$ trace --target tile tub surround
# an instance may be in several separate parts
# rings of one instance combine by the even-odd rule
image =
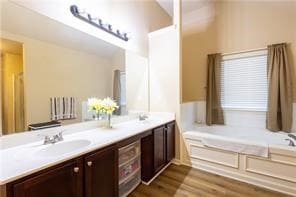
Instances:
[[[98,122],[96,121],[89,122],[66,126],[61,128],[50,129],[46,130],[29,132],[7,136],[2,136],[0,139],[0,143],[6,144],[0,148],[0,185],[2,185],[41,170],[87,153],[97,149],[102,148],[145,131],[175,120],[175,115],[172,113],[149,113],[149,118],[143,122],[136,119],[115,123],[113,124],[113,128],[111,129],[98,128]],[[40,149],[44,148],[42,137],[38,136],[38,134],[53,134],[67,128],[66,132],[64,134],[64,141],[78,140],[89,140],[91,143],[87,146],[65,154],[52,157],[42,157],[34,155]]]

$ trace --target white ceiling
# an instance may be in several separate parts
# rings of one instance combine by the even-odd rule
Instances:
[[[215,9],[213,5],[213,4],[215,0],[182,0],[182,27],[183,35],[193,34],[193,33],[197,32],[202,28],[206,28],[208,23],[209,24],[214,19],[215,13]],[[175,0],[156,0],[163,9],[172,17],[173,17],[173,1]]]
[[[1,22],[1,30],[39,40],[52,43],[58,45],[76,50],[84,51],[85,52],[99,55],[99,56],[107,58],[111,58],[120,48],[111,44],[75,29],[65,25],[61,23],[43,15],[37,13],[27,8],[22,7],[12,2],[6,1],[1,1],[1,10],[0,14]]]
[[[159,5],[172,17],[173,17],[173,0],[156,0]]]
[[[188,13],[199,9],[207,5],[211,0],[182,0],[182,12],[183,14],[187,14]],[[161,7],[172,17],[173,17],[173,0],[156,0]]]
[[[187,14],[193,11],[201,9],[209,4],[212,0],[182,0],[182,12],[183,14]]]

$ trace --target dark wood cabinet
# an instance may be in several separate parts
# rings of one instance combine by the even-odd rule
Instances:
[[[166,164],[166,130],[165,126],[163,126],[153,130],[154,149],[154,173],[156,173],[160,171]]]
[[[118,197],[118,165],[117,146],[115,145],[91,153],[79,159],[64,163],[39,173],[15,182],[8,185],[8,197],[101,197]]]
[[[154,160],[153,156],[154,152],[154,142],[152,132],[151,133],[151,134],[141,139],[141,177],[143,181],[148,182],[154,175]]]
[[[118,196],[118,156],[117,149],[113,147],[109,147],[101,151],[96,152],[86,157],[85,158],[85,196],[88,197],[101,197],[99,196],[113,197]]]
[[[83,164],[82,165],[83,160],[80,159],[76,161],[67,162],[61,166],[25,180],[20,182],[13,185],[13,195],[10,196],[19,197],[62,197],[60,196],[67,197],[83,197]]]
[[[152,134],[141,139],[141,157],[142,161],[141,165],[142,169],[141,171],[142,175],[142,179],[144,182],[148,182],[161,170],[175,157],[175,124],[176,123],[172,122],[165,125],[152,130]]]
[[[175,156],[175,123],[170,123],[166,125],[166,163],[170,162]]]

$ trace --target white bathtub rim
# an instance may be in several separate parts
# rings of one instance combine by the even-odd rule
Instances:
[[[268,143],[264,142],[266,141],[256,140],[252,141],[243,139],[233,138],[228,136],[224,136],[212,134],[203,132],[195,131],[186,131],[185,133],[184,131],[184,136],[196,136],[196,134],[197,132],[199,137],[202,137],[198,139],[200,139],[204,137],[206,138],[210,138],[214,139],[223,140],[231,142],[237,142],[245,144],[255,145],[260,146],[268,146]]]
[[[290,151],[288,152],[292,151],[296,153],[296,147],[289,146],[287,145],[273,144],[269,144],[263,141],[258,141],[254,140],[254,141],[247,140],[234,138],[235,137],[225,136],[219,136],[214,134],[210,134],[194,130],[190,131],[190,130],[182,133],[183,137],[186,139],[197,140],[202,141],[202,137],[214,138],[224,140],[231,142],[240,142],[245,144],[249,144],[267,146],[270,150],[271,148],[276,149],[280,149]]]

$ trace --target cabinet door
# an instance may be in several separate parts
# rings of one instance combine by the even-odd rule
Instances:
[[[83,163],[82,159],[75,161],[66,163],[65,165],[61,166],[49,171],[28,179],[22,182],[18,183],[13,186],[13,196],[16,197],[62,197],[60,196],[67,197],[83,197]]]
[[[166,125],[166,161],[167,163],[171,161],[175,156],[175,123],[171,123]]]
[[[85,187],[86,197],[111,197],[118,196],[118,151],[116,147],[113,146],[97,152],[89,156],[85,157]]]
[[[148,182],[149,182],[150,179],[153,178],[154,174],[154,148],[153,137],[152,132],[151,134],[141,139],[141,176],[143,181]]]
[[[154,173],[156,173],[160,171],[166,164],[166,152],[165,127],[163,126],[164,127],[160,127],[153,130],[154,142]]]

